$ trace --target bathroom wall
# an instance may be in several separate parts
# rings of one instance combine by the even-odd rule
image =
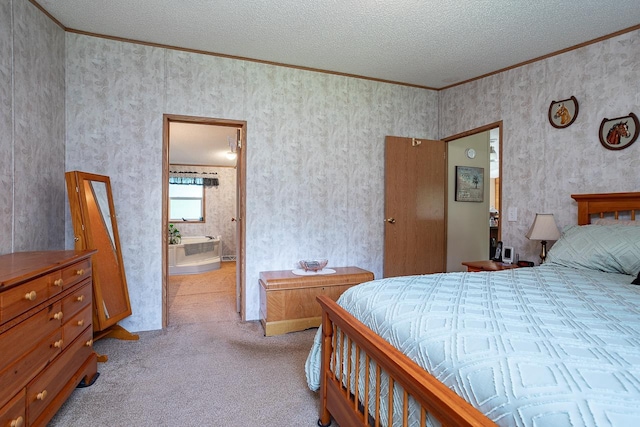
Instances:
[[[216,236],[220,235],[222,243],[221,253],[223,260],[227,260],[236,255],[236,223],[231,220],[236,217],[236,168],[220,167],[186,166],[170,165],[170,171],[184,171],[197,172],[216,173],[220,184],[216,187],[205,187],[205,223],[198,223],[176,222],[174,223],[183,236],[203,235]]]

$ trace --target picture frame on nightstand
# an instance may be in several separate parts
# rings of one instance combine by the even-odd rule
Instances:
[[[513,263],[514,255],[514,248],[509,246],[504,246],[502,252],[502,262],[505,264],[511,264]]]

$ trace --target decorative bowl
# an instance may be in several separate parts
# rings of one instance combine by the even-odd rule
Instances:
[[[328,259],[317,259],[313,260],[303,260],[299,261],[299,263],[301,267],[304,271],[311,271],[316,272],[321,270],[326,267],[328,263]]]

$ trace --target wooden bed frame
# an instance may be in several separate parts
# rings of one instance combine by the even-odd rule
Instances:
[[[400,403],[402,410],[402,426],[408,426],[408,401],[410,396],[420,407],[420,426],[425,426],[427,414],[439,420],[443,426],[496,426],[493,422],[478,410],[348,313],[328,297],[321,296],[317,298],[322,308],[322,325],[321,394],[319,426],[330,426],[332,418],[342,427],[382,425],[380,410],[380,396],[384,395],[388,406],[393,413],[394,403],[393,393],[387,392],[396,384],[402,387],[404,394]],[[578,225],[590,224],[592,216],[604,217],[607,213],[617,219],[620,213],[629,213],[630,219],[635,220],[636,211],[640,211],[640,192],[625,193],[583,194],[570,196],[578,203]],[[382,371],[389,379],[387,391],[381,390],[381,375]],[[358,376],[352,373],[363,371],[367,372],[363,385]],[[376,365],[374,378],[368,378],[371,364]],[[367,410],[372,404],[376,408],[373,414]],[[342,356],[333,349],[345,349]],[[363,387],[365,391],[361,397],[358,390]],[[359,366],[362,359],[365,366]]]

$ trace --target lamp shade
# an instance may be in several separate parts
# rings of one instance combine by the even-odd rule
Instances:
[[[553,214],[543,214],[537,213],[533,223],[525,236],[531,240],[554,241],[559,239],[561,234],[556,224]]]

